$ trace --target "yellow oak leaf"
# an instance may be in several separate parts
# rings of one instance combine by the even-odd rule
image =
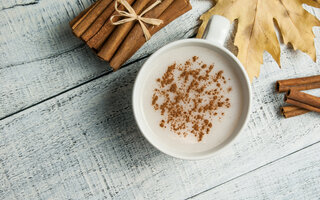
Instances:
[[[299,49],[308,54],[316,62],[316,55],[314,43],[314,35],[312,31],[312,26],[320,26],[320,21],[304,9],[301,5],[306,4],[315,7],[320,8],[320,0],[216,0],[216,5],[206,13],[199,18],[202,22],[197,37],[201,39],[208,22],[212,15],[220,15],[226,17],[232,22],[238,19],[238,27],[234,43],[238,48],[238,54],[237,56],[245,67],[251,81],[254,77],[258,77],[260,70],[260,66],[263,62],[263,53],[266,49],[280,66],[280,47],[275,30],[275,23],[277,24],[285,44],[291,43],[294,49]]]

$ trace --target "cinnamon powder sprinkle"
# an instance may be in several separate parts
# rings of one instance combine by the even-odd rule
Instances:
[[[232,89],[227,83],[230,78],[226,78],[223,74],[223,70],[215,71],[213,65],[204,64],[203,61],[199,61],[199,56],[194,56],[182,64],[175,63],[169,66],[161,78],[156,79],[157,87],[154,91],[152,98],[152,105],[155,111],[159,110],[162,116],[162,119],[158,125],[162,128],[168,128],[175,133],[185,137],[190,134],[193,134],[199,142],[203,139],[204,135],[209,134],[211,129],[214,127],[214,118],[221,119],[225,114],[225,109],[231,108],[230,99],[226,96]]]

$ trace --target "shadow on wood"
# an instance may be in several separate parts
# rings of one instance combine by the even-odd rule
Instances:
[[[98,137],[105,141],[105,148],[103,151],[113,151],[108,153],[112,153],[119,154],[115,157],[119,159],[129,159],[121,164],[127,165],[126,167],[130,168],[134,166],[150,165],[147,161],[154,157],[162,154],[146,141],[140,132],[134,118],[132,104],[132,92],[135,79],[140,68],[145,61],[145,58],[129,67],[121,69],[118,71],[107,75],[110,81],[106,81],[105,83],[109,84],[104,90],[101,98],[96,98],[101,102],[95,102],[95,111],[91,112],[97,114],[97,116],[92,116],[92,120],[96,118],[96,123],[100,123],[104,130],[92,134],[97,134],[93,137]],[[120,168],[124,166],[117,166]],[[110,144],[112,147],[110,150]]]

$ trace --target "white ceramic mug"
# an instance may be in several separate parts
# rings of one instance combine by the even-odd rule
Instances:
[[[221,16],[215,15],[211,19],[204,35],[204,39],[186,39],[177,41],[169,44],[163,47],[153,54],[145,63],[140,70],[135,82],[133,93],[133,108],[136,121],[142,133],[151,144],[161,151],[167,154],[177,158],[193,160],[206,158],[212,155],[217,151],[224,147],[232,141],[242,130],[245,126],[248,120],[250,112],[251,96],[251,91],[250,82],[243,66],[235,56],[223,46],[225,40],[230,28],[230,24],[229,20]],[[152,71],[155,70],[154,65],[155,60],[163,53],[180,46],[185,46],[183,45],[205,46],[218,53],[230,61],[232,70],[235,70],[242,89],[241,91],[243,99],[242,111],[234,129],[230,135],[217,145],[212,145],[211,149],[201,152],[202,151],[189,152],[179,151],[179,149],[174,149],[173,145],[169,146],[164,140],[159,140],[147,122],[147,116],[145,116],[144,111],[143,98],[146,98],[143,94],[143,88],[149,82],[145,81]],[[166,65],[162,67],[167,67]]]

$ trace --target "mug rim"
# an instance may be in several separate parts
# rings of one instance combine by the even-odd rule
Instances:
[[[204,39],[193,38],[189,39],[184,39],[172,42],[162,47],[152,54],[142,66],[139,71],[136,77],[133,89],[132,98],[133,111],[134,117],[139,129],[142,134],[147,140],[151,145],[160,151],[168,155],[179,159],[192,160],[196,160],[205,159],[210,157],[220,150],[231,144],[235,139],[244,129],[248,122],[251,111],[252,96],[252,92],[251,85],[250,81],[244,67],[243,66],[236,56],[223,46],[219,45],[220,44]],[[237,132],[233,133],[233,137],[231,136],[227,138],[225,142],[221,143],[215,150],[199,156],[185,156],[180,154],[174,153],[169,150],[160,148],[160,147],[153,143],[149,136],[142,128],[144,123],[141,116],[139,120],[138,118],[139,112],[142,116],[142,113],[138,109],[138,103],[139,98],[136,94],[142,89],[139,86],[139,81],[142,77],[141,76],[143,69],[155,58],[164,51],[165,51],[177,45],[182,44],[188,42],[193,42],[206,44],[217,48],[223,52],[223,53],[234,61],[235,61],[243,76],[245,80],[246,85],[248,89],[248,102],[247,100],[248,107],[246,110],[245,118],[239,126],[240,127]]]

